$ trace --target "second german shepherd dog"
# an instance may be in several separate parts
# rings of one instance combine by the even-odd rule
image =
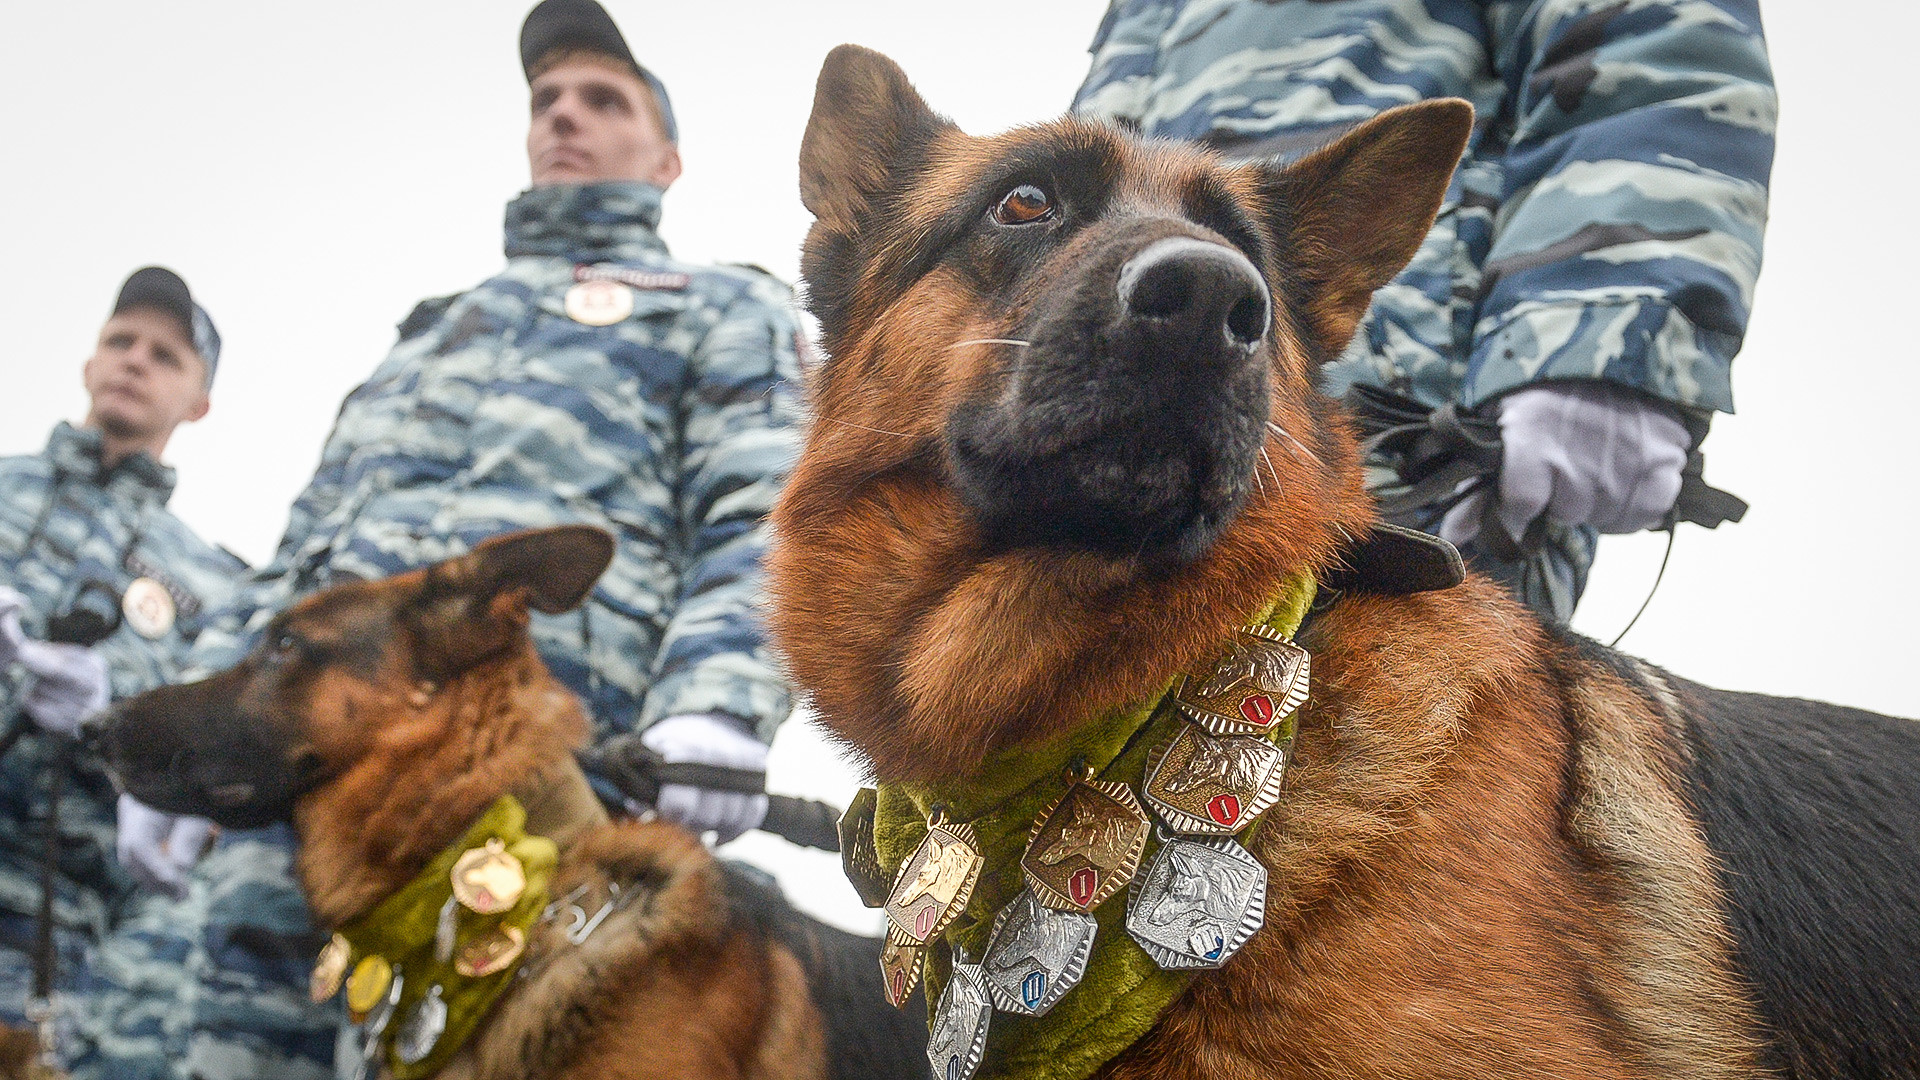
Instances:
[[[526,832],[558,844],[547,913],[524,929],[522,962],[435,1076],[465,1080],[861,1080],[918,1075],[924,1033],[869,995],[854,994],[874,969],[880,942],[838,931],[793,911],[773,889],[715,858],[693,834],[662,822],[609,821],[573,755],[589,730],[581,704],[542,664],[527,632],[529,608],[555,614],[579,604],[612,557],[612,537],[586,526],[563,526],[490,539],[463,556],[384,580],[342,585],[312,595],[274,619],[241,665],[197,683],[163,688],[119,704],[97,732],[102,754],[123,788],[152,806],[245,829],[290,819],[300,837],[295,869],[321,926],[337,930],[389,909],[394,896],[437,884],[411,952],[405,912],[366,935],[414,958],[433,948],[433,908],[446,898],[447,869],[422,874],[504,795],[524,807]],[[403,1037],[426,980],[416,969],[412,993],[389,1022]],[[447,1002],[491,976],[443,970]],[[384,1075],[391,1058],[382,1045],[372,1075]]]
[[[776,514],[774,633],[825,725],[868,758],[883,792],[983,783],[982,761],[1006,762],[1164,694],[1177,673],[1197,670],[1294,575],[1351,580],[1376,526],[1349,421],[1313,380],[1427,233],[1473,123],[1465,102],[1432,101],[1386,112],[1292,165],[1228,165],[1211,153],[1070,119],[976,139],[934,113],[884,56],[845,45],[826,59],[801,157],[802,199],[815,216],[802,266],[828,358],[810,375],[814,428]],[[1091,1055],[1020,1059],[997,1036],[1038,1030],[1023,1017],[993,1018],[982,1075],[1141,1078],[1920,1077],[1920,727],[1840,707],[1708,690],[1538,622],[1483,578],[1441,590],[1326,589],[1297,641],[1311,653],[1311,686],[1279,798],[1248,845],[1268,872],[1264,927],[1222,969],[1197,975],[1135,1042]],[[990,878],[1020,872],[990,859],[981,888],[947,934],[975,948],[995,910],[980,898]],[[928,951],[930,979],[945,970],[944,944]]]

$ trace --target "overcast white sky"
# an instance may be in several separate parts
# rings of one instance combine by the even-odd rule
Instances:
[[[467,289],[499,267],[501,208],[524,184],[525,87],[514,42],[530,0],[338,0],[324,5],[195,0],[146,3],[70,0],[11,9],[0,42],[0,208],[9,216],[0,279],[6,382],[0,396],[0,454],[36,450],[54,421],[83,414],[78,372],[124,274],[150,261],[179,269],[212,313],[227,343],[211,416],[178,436],[168,456],[183,476],[173,507],[199,531],[256,562],[267,559],[343,396],[386,354],[395,324],[419,298]],[[1664,586],[1623,647],[1699,681],[1920,715],[1912,626],[1920,592],[1915,556],[1916,311],[1920,298],[1911,89],[1920,7],[1895,0],[1860,0],[1841,18],[1804,1],[1764,6],[1783,108],[1767,252],[1748,343],[1734,370],[1739,416],[1720,419],[1707,446],[1710,479],[1754,503],[1746,522],[1711,533],[1684,526]],[[1104,0],[1032,0],[1018,4],[715,0],[676,5],[611,0],[636,54],[667,82],[680,120],[687,171],[668,198],[663,234],[683,259],[756,262],[791,280],[808,217],[795,196],[795,161],[820,57],[842,40],[874,46],[899,60],[934,105],[980,133],[1058,114],[1080,82]],[[1646,536],[1608,540],[1576,626],[1606,641],[1624,625],[1652,582],[1662,541]],[[840,881],[835,860],[752,835],[729,850],[775,868],[800,903],[851,927],[877,926]],[[844,802],[855,781],[818,738],[796,721],[776,744],[773,787]]]

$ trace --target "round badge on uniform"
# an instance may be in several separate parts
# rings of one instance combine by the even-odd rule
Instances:
[[[565,293],[564,306],[566,314],[576,322],[593,326],[607,326],[623,321],[631,315],[634,309],[633,290],[628,286],[617,282],[597,279],[589,279],[575,284]]]
[[[173,627],[176,615],[175,602],[165,586],[152,578],[143,576],[135,579],[122,594],[122,609],[126,623],[142,636],[151,639],[159,639]]]

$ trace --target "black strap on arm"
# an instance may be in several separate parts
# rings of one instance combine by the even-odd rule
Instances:
[[[618,736],[577,754],[584,768],[613,784],[624,795],[640,805],[655,806],[662,785],[679,784],[713,790],[758,794],[766,793],[766,772],[690,762],[668,763],[643,743],[637,732]],[[801,845],[828,851],[839,851],[838,822],[841,811],[827,804],[791,796],[768,794],[768,811],[759,829]]]
[[[1434,408],[1405,395],[1363,384],[1352,385],[1345,398],[1363,437],[1363,453],[1390,463],[1405,485],[1382,492],[1378,503],[1384,517],[1403,524],[1432,519],[1497,479],[1504,449],[1497,417],[1491,410],[1463,411],[1450,403]],[[1742,519],[1749,505],[1736,496],[1704,482],[1704,454],[1694,448],[1683,468],[1681,489],[1669,519],[1713,528]],[[1482,536],[1496,540],[1505,533],[1501,528],[1482,528]]]

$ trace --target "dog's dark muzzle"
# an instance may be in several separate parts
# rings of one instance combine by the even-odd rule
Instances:
[[[1250,259],[1219,240],[1195,235],[1189,223],[1120,221],[1064,281],[1051,282],[1019,335],[1032,343],[1011,358],[999,381],[956,410],[948,425],[948,446],[960,492],[992,541],[1008,546],[1056,545],[1184,563],[1201,556],[1246,500],[1270,405],[1268,338],[1273,318],[1271,292]]]
[[[151,807],[169,813],[204,816],[228,828],[254,828],[289,819],[297,795],[313,786],[300,765],[288,761],[286,750],[271,724],[243,717],[200,692],[206,684],[164,687],[121,702],[89,723],[86,734],[121,790]]]

